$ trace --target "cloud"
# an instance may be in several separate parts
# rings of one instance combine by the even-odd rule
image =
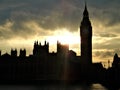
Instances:
[[[114,53],[114,51],[98,51],[94,52],[94,54],[95,57],[106,58],[113,57]]]
[[[95,49],[97,50],[93,50],[93,57],[96,58],[100,58],[98,59],[104,62],[105,61],[111,60],[112,61],[115,54],[116,52],[119,56],[120,52],[120,49],[108,49],[110,50],[106,49]]]
[[[56,28],[67,28],[72,32],[77,31],[79,27],[81,19],[82,19],[82,13],[84,8],[83,3],[82,1],[78,0],[49,0],[35,0],[37,1],[29,0],[23,0],[19,1],[13,0],[7,0],[5,1],[1,1],[1,16],[1,21],[0,21],[1,23],[7,20],[8,19],[12,20],[15,24],[13,25],[13,29],[20,30],[24,29],[24,25],[21,23],[34,20],[35,22],[39,24],[39,26],[45,30],[56,30]],[[95,17],[95,21],[97,19],[102,22],[104,21],[104,25],[108,24],[115,21],[112,20],[119,20],[117,17],[119,16],[118,12],[114,10],[112,10],[112,14],[108,7],[106,7],[107,9],[100,8],[100,6],[104,1],[100,0],[98,4],[98,2],[91,3],[90,0],[88,2],[88,10],[90,7],[90,11],[89,9],[91,15],[90,16],[94,19]],[[110,1],[108,5],[108,6],[111,4]],[[94,6],[98,5],[97,8]],[[103,4],[102,6],[104,7],[105,5]],[[115,5],[117,4],[115,3],[114,3]],[[116,15],[115,16],[115,17],[112,16]],[[108,2],[107,0],[106,2]]]
[[[92,18],[97,20],[101,22],[101,24],[102,24],[106,27],[111,27],[117,24],[120,24],[119,19],[120,19],[119,15],[120,17],[120,12],[118,12],[118,10],[120,7],[119,5],[120,1],[118,0],[110,1],[106,0],[102,1],[104,0],[100,0],[100,1],[95,2],[97,1],[93,2],[89,2],[90,4],[90,9]]]
[[[119,40],[120,42],[120,37],[95,37],[93,40],[93,49],[109,49],[107,50],[112,49],[119,49],[120,48],[120,44]]]
[[[56,30],[56,28],[66,27],[67,28],[71,30],[69,31],[76,31],[79,26],[80,22],[80,20],[82,17],[82,13],[84,8],[83,3],[82,1],[78,0],[73,0],[75,1],[69,0],[46,0],[42,1],[38,0],[34,1],[30,0],[23,0],[19,1],[13,0],[5,0],[7,1],[2,1],[1,5],[2,3],[3,11],[4,15],[2,15],[1,14],[2,20],[4,16],[4,19],[8,18],[12,19],[15,23],[17,25],[14,25],[15,28],[19,28],[22,27],[21,23],[24,22],[26,22],[28,20],[35,20],[40,26],[46,30],[48,29],[55,30]],[[112,14],[110,9],[109,11],[109,5],[114,4],[112,3],[119,5],[116,3],[114,3],[114,1],[109,2],[106,0],[107,1],[100,0],[102,1],[92,2],[90,1],[92,0],[88,0],[88,9],[91,8],[93,8],[89,10],[90,12],[90,16],[92,16],[92,18],[99,19],[103,24],[104,25],[110,21],[111,21],[111,19],[115,20],[114,17],[107,16],[110,15],[114,15],[113,11],[115,11],[116,10],[112,10]],[[107,4],[107,5],[105,4],[104,6],[105,1]],[[102,9],[105,8],[106,6],[106,9]],[[118,13],[119,12],[115,13],[118,14]],[[102,4],[102,8],[101,6]],[[118,18],[117,20],[119,20]],[[97,7],[99,8],[96,8]]]
[[[110,33],[108,32],[109,33],[103,32],[105,33],[100,33],[99,36],[102,37],[109,37],[107,38],[112,37],[110,38],[114,37],[118,37],[116,36],[118,35]]]
[[[20,28],[21,22],[23,22],[31,20],[35,20],[40,26],[46,30],[48,29],[55,30],[57,29],[55,28],[62,28],[64,27],[69,28],[70,31],[77,31],[77,30],[79,23],[80,9],[79,11],[78,5],[76,6],[77,3],[81,1],[75,0],[75,2],[74,2],[71,0],[70,1],[66,0],[50,0],[52,1],[46,0],[42,1],[38,0],[34,1],[30,0],[24,0],[18,1],[14,0],[10,0],[10,3],[8,0],[0,2],[2,3],[1,9],[2,7],[1,14],[1,23],[3,20],[3,23],[6,19],[10,19],[16,23],[14,24],[18,24],[13,26],[16,28]]]
[[[19,24],[14,22],[15,21],[7,20],[6,21],[6,22],[0,26],[0,39],[4,40],[8,40],[16,38],[28,39],[33,38],[38,36],[39,38],[41,36],[42,39],[42,36],[46,36],[53,35],[53,33],[52,32],[48,30],[46,34],[46,31],[44,29],[39,26],[37,22],[33,21],[20,22]]]

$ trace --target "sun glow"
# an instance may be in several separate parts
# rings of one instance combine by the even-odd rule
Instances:
[[[64,29],[60,29],[59,31],[59,29],[55,31],[53,36],[49,36],[48,38],[48,42],[49,41],[53,43],[56,43],[56,41],[59,41],[63,44],[67,44],[71,45],[74,44],[78,44],[80,42],[79,35],[77,35],[76,31],[75,33],[73,32],[69,32],[69,29],[68,31],[65,27]]]

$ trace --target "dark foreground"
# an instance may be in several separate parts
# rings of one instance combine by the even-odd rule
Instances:
[[[100,84],[89,84],[91,85],[83,84],[75,84],[77,85],[73,84],[68,84],[70,85],[66,84],[63,84],[49,83],[50,84],[46,83],[41,83],[37,84],[39,83],[35,84],[37,83],[29,84],[27,83],[26,85],[25,83],[23,84],[18,83],[20,84],[16,83],[18,84],[13,83],[15,84],[11,83],[13,84],[4,84],[0,85],[0,90],[107,90],[107,88],[106,88]]]
[[[0,84],[0,90],[15,90],[17,89],[22,90],[20,89],[25,90],[120,90],[120,86],[118,85],[112,84],[114,85],[110,84],[104,84],[94,83],[90,83],[86,82],[82,83],[75,81],[77,82],[73,82],[59,81],[55,80],[57,81],[49,81],[43,80],[37,81],[33,80],[35,81],[11,81],[13,82],[9,81],[1,81]]]

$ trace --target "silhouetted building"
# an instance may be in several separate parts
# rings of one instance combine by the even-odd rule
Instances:
[[[0,57],[1,55],[1,49],[0,51]]]
[[[13,50],[12,48],[11,51],[11,56],[13,57],[17,57],[17,49]]]
[[[59,55],[63,55],[64,57],[67,53],[68,54],[69,49],[69,45],[65,44],[67,45],[62,45],[58,40],[57,43],[57,54]]]
[[[92,28],[91,23],[89,19],[89,13],[88,13],[86,4],[85,3],[85,8],[83,14],[83,18],[80,26],[80,30],[81,42],[81,60],[80,61],[81,65],[80,63],[81,67],[81,71],[82,77],[87,78],[92,76],[90,74],[92,71],[91,67],[92,69]]]
[[[1,56],[0,60],[6,60],[7,64],[2,64],[3,61],[1,61],[1,67],[6,67],[10,66],[8,69],[13,73],[9,73],[9,71],[9,70],[2,74],[4,75],[5,74],[10,74],[11,77],[14,73],[14,80],[15,79],[20,80],[28,79],[37,80],[80,80],[80,78],[84,78],[82,76],[88,77],[87,76],[88,74],[89,76],[91,72],[88,71],[91,71],[95,73],[95,72],[90,69],[92,65],[92,29],[91,24],[89,20],[89,17],[86,5],[85,4],[85,9],[83,13],[83,19],[81,23],[80,29],[81,41],[81,56],[76,56],[76,54],[74,51],[70,50],[69,49],[69,45],[64,45],[57,41],[57,52],[55,53],[49,53],[49,44],[46,40],[44,43],[44,45],[41,45],[41,42],[36,41],[34,42],[33,51],[33,55],[31,55],[27,57],[26,54],[26,49],[20,49],[20,52],[18,57],[16,48],[15,50],[11,49],[11,55],[7,54]],[[13,59],[11,62],[10,59]],[[9,78],[12,79],[13,79],[13,78]],[[12,70],[13,68],[13,72]],[[18,72],[15,72],[16,71]]]
[[[26,57],[26,49],[22,49],[24,50],[20,49],[20,55],[18,56],[22,57]]]
[[[20,52],[18,57],[17,55],[17,50],[15,49],[11,49],[11,54],[6,53],[2,55],[0,50],[0,81],[9,80],[59,80],[78,81],[83,81],[98,82],[102,83],[105,82],[120,81],[120,59],[116,53],[112,64],[112,67],[109,67],[106,71],[105,67],[104,69],[101,63],[92,63],[92,28],[91,23],[89,19],[89,15],[87,10],[87,6],[85,4],[85,8],[83,14],[83,18],[80,27],[81,47],[81,56],[76,56],[76,54],[74,51],[70,50],[69,49],[69,45],[64,45],[57,41],[57,50],[56,54],[55,52],[50,53],[49,50],[49,42],[45,41],[43,46],[42,44],[41,46],[41,42],[35,41],[34,43],[33,50],[33,54],[29,56],[26,56],[26,49],[20,49]]]
[[[33,51],[33,55],[37,56],[41,56],[46,55],[49,53],[49,43],[45,41],[44,45],[41,45],[41,41],[39,44],[38,41],[35,41]]]
[[[120,65],[120,57],[119,59],[117,52],[114,56],[113,60],[112,67],[116,67],[116,66]]]

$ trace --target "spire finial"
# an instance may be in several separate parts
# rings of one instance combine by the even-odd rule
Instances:
[[[88,13],[86,0],[85,1],[85,8],[83,14],[84,16],[88,17]]]

